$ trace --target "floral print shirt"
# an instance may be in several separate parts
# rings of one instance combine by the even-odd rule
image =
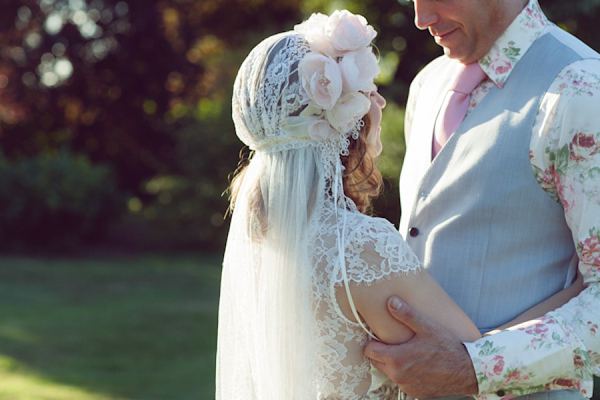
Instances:
[[[569,45],[584,58],[568,66],[557,76],[543,99],[533,127],[530,145],[530,156],[533,173],[541,186],[554,200],[562,204],[567,222],[571,230],[579,261],[578,267],[587,286],[580,294],[562,307],[546,315],[535,323],[525,328],[506,330],[465,345],[472,359],[479,386],[479,398],[485,399],[514,397],[547,390],[576,389],[585,397],[592,397],[593,374],[600,374],[600,263],[600,59],[584,45],[574,40]],[[472,111],[494,85],[502,88],[515,66],[534,41],[544,34],[561,29],[547,20],[536,0],[529,3],[479,63],[488,76],[472,93],[468,112]],[[410,125],[414,104],[409,101],[406,117]]]

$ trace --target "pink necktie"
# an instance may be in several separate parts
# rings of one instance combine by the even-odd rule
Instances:
[[[434,158],[449,138],[456,130],[460,125],[465,117],[468,107],[470,99],[470,94],[486,76],[484,72],[477,62],[466,65],[461,64],[461,68],[456,77],[443,103],[435,125],[432,158]]]

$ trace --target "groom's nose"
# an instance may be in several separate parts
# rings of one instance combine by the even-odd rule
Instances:
[[[436,11],[436,0],[413,0],[414,7],[415,13],[415,18],[414,22],[417,28],[423,30],[427,29],[431,25],[436,23],[439,19],[439,15]]]

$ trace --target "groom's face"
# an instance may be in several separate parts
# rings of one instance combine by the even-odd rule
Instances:
[[[486,55],[505,28],[503,15],[508,0],[413,0],[415,11],[415,25],[422,30],[428,29],[438,45],[442,46],[446,55],[451,58],[456,59],[466,64],[477,61]]]

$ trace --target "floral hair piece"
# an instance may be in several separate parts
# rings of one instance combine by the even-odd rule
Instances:
[[[352,132],[361,119],[370,110],[370,100],[363,94],[375,90],[374,79],[380,71],[377,59],[373,53],[371,43],[377,33],[364,17],[343,10],[334,12],[331,16],[317,13],[301,24],[295,26],[294,31],[303,35],[310,46],[310,50],[299,62],[298,71],[302,89],[308,100],[308,105],[299,116],[310,119],[308,131],[311,138],[317,141],[325,141]],[[358,132],[353,132],[355,137]]]

